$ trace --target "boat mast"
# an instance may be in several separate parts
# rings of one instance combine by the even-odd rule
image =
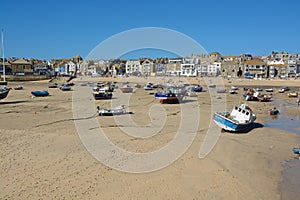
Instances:
[[[2,28],[2,49],[3,63],[3,77],[4,83],[6,81],[5,74],[5,66],[4,51],[4,32]]]

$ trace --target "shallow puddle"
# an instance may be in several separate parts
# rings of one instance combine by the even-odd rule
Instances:
[[[300,134],[300,113],[299,111],[298,115],[292,116],[285,112],[285,109],[292,107],[295,107],[295,109],[299,109],[300,112],[300,109],[296,105],[289,102],[285,100],[281,99],[274,99],[274,101],[278,102],[280,106],[278,108],[280,112],[280,114],[275,116],[270,116],[266,119],[266,123],[263,125],[266,127],[274,128],[283,130]]]

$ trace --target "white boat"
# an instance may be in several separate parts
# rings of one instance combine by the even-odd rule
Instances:
[[[241,104],[240,106],[235,106],[232,110],[231,112],[218,112],[214,113],[214,118],[213,116],[214,121],[218,126],[227,131],[229,131],[236,132],[245,130],[249,128],[256,119],[255,115],[249,106],[245,104]]]
[[[114,108],[108,109],[103,109],[98,106],[98,108],[97,106],[99,116],[111,116],[124,114],[126,113],[125,106],[126,105],[122,105]]]
[[[240,89],[236,86],[231,86],[231,90],[237,90]]]
[[[211,83],[211,85],[210,83],[208,87],[211,88],[215,88],[216,86],[216,85]]]

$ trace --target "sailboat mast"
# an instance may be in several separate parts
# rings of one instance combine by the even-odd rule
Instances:
[[[6,81],[5,74],[5,64],[4,49],[4,32],[2,28],[2,49],[3,63],[3,77],[4,83]]]

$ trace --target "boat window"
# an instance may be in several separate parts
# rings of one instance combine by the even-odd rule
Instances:
[[[241,112],[241,108],[239,108],[238,111]]]
[[[239,109],[237,108],[239,107],[235,107],[235,110]]]
[[[242,112],[244,115],[245,111],[245,110],[243,110]]]
[[[246,115],[249,115],[249,112],[246,112]]]

